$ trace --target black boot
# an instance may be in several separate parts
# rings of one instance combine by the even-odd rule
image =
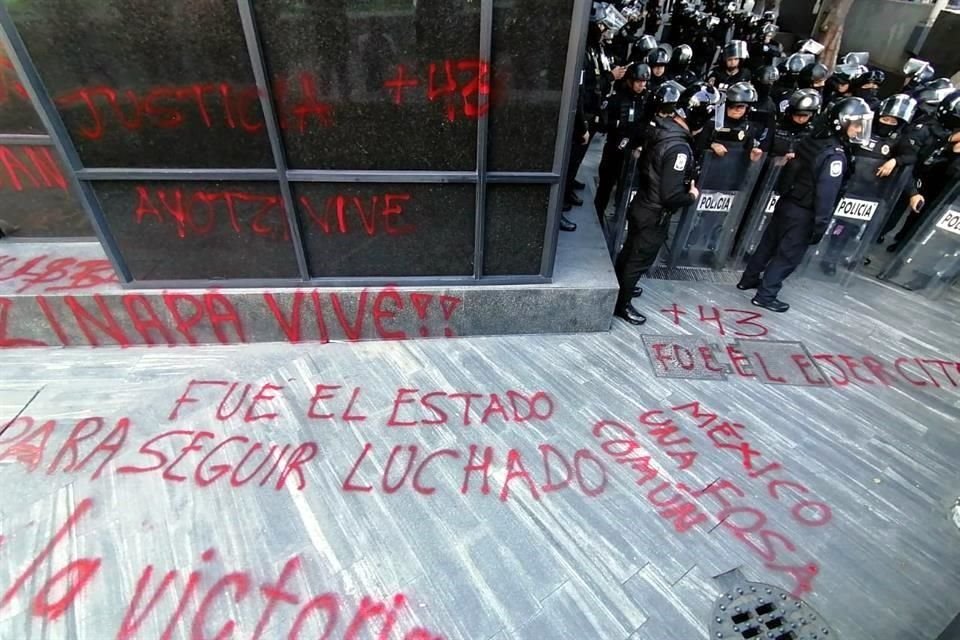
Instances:
[[[756,289],[761,285],[759,280],[755,280],[746,281],[742,279],[736,285],[737,289],[744,291]]]
[[[632,290],[632,297],[634,298],[639,297],[643,294],[643,290],[642,287],[638,286]]]
[[[754,297],[751,301],[752,305],[764,308],[777,313],[782,313],[788,311],[791,305],[776,299],[769,301],[764,301]]]
[[[581,190],[585,188],[586,184],[575,179],[573,182],[573,188],[576,190]]]
[[[579,206],[583,205],[583,199],[573,192],[566,193],[565,201],[567,204],[571,204],[574,206]]]
[[[561,231],[569,232],[573,232],[577,229],[577,225],[566,218],[566,216],[561,215],[560,228]]]
[[[615,311],[614,315],[622,319],[628,323],[637,326],[644,324],[647,320],[645,316],[641,313],[631,304],[625,304],[627,305],[617,307]]]

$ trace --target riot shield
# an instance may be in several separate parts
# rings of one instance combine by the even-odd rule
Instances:
[[[909,177],[901,168],[885,178],[877,178],[876,171],[886,158],[861,156],[856,158],[855,172],[848,182],[844,193],[835,210],[826,232],[820,242],[808,250],[802,264],[796,269],[799,276],[834,282],[845,285],[853,274],[862,267],[864,254],[874,242],[883,226],[888,209],[895,204]]]
[[[615,196],[615,212],[613,218],[605,217],[603,229],[611,259],[615,260],[624,242],[626,227],[627,213],[636,195],[640,178],[638,169],[641,150],[637,149],[627,154],[622,169]]]
[[[725,268],[736,234],[763,164],[763,160],[751,161],[749,151],[742,146],[730,146],[723,157],[716,156],[712,150],[707,150],[697,185],[700,191],[700,197],[682,213],[670,252],[668,267],[707,267],[717,270]]]
[[[917,233],[906,243],[879,277],[906,289],[919,292],[932,299],[938,298],[951,286],[960,280],[960,185],[956,185],[942,198],[935,203]]]
[[[776,190],[778,180],[782,170],[788,161],[784,156],[775,156],[770,158],[759,181],[743,224],[735,249],[732,262],[735,269],[740,271],[744,268],[759,244],[776,206],[779,196]]]

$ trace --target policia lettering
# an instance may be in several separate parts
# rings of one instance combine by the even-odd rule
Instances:
[[[616,271],[620,288],[615,311],[615,315],[634,325],[643,324],[647,319],[631,303],[639,279],[654,263],[662,245],[666,239],[671,215],[696,202],[700,194],[692,180],[693,160],[691,132],[699,131],[713,115],[720,100],[718,91],[706,83],[697,83],[685,90],[671,107],[654,95],[654,108],[660,113],[673,113],[669,116],[657,117],[647,145],[644,149],[640,162],[640,182],[638,191],[629,211],[626,242],[616,261]]]
[[[790,306],[777,298],[783,282],[801,263],[809,245],[819,243],[831,220],[852,167],[852,145],[869,141],[873,115],[866,102],[859,98],[844,98],[832,106],[825,120],[812,136],[802,141],[797,150],[797,156],[781,173],[778,189],[780,197],[770,223],[737,285],[740,290],[758,289],[752,304],[777,312],[786,312]]]

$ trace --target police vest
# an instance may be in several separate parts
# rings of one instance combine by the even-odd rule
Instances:
[[[815,138],[811,136],[801,140],[796,150],[796,158],[786,165],[778,180],[777,190],[783,198],[807,209],[813,210],[816,190],[815,164],[818,157],[829,148],[833,147],[836,151],[847,155],[847,176],[852,172],[852,165],[848,155],[838,140],[832,136],[825,138]]]

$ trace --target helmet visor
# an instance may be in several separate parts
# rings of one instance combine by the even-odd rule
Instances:
[[[844,132],[851,143],[861,146],[867,146],[871,140],[874,115],[873,112],[868,111],[865,115],[845,115],[840,118],[840,122]]]

